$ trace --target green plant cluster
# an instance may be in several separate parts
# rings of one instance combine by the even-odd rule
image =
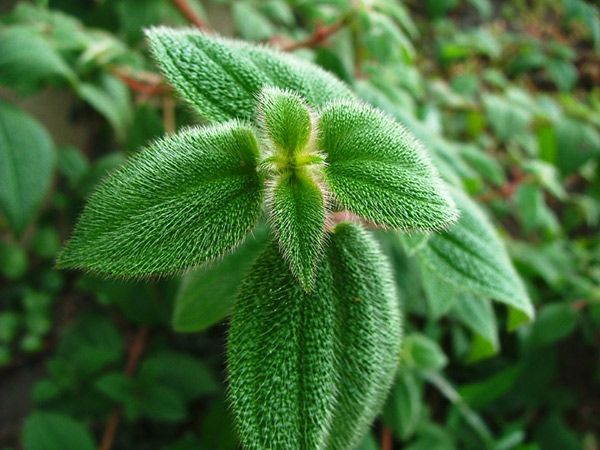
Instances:
[[[600,219],[600,12],[592,1],[390,0],[361,1],[245,0],[107,0],[90,5],[72,0],[41,0],[0,7],[0,425],[0,448],[88,450],[93,448],[134,449],[335,448],[482,449],[593,449],[599,447]],[[87,269],[91,274],[55,269],[57,265]]]

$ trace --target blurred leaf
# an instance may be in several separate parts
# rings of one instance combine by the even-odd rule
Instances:
[[[353,76],[351,72],[351,68],[347,66],[338,54],[327,47],[320,46],[317,50],[315,62],[326,70],[334,74],[341,80],[350,85],[354,83]]]
[[[232,17],[237,30],[244,39],[252,41],[261,41],[269,39],[274,33],[275,29],[271,22],[257,9],[249,2],[244,1],[238,1],[231,4],[232,12]]]
[[[56,356],[68,363],[70,369],[85,376],[94,373],[110,364],[117,362],[124,353],[122,338],[114,324],[106,316],[92,315],[82,315],[75,322],[65,329],[56,352]]]
[[[56,159],[56,151],[49,135],[44,127],[29,115],[9,103],[0,100],[0,180],[0,206],[16,235],[20,236],[31,221],[50,187]]]
[[[409,367],[414,367],[421,370],[430,370],[434,371],[442,369],[448,363],[448,359],[441,348],[436,342],[424,335],[415,333],[409,335],[405,338],[402,350],[404,361]]]
[[[28,259],[26,253],[19,245],[2,240],[0,243],[0,274],[7,279],[17,279],[21,277],[26,273],[28,266]]]
[[[600,156],[600,134],[596,128],[584,122],[571,118],[565,118],[556,124],[556,131],[557,147],[558,151],[556,165],[563,174],[569,174],[577,170],[580,166],[584,164],[591,158]]]
[[[176,300],[173,321],[173,328],[179,332],[198,332],[218,322],[229,313],[234,303],[238,289],[253,262],[269,240],[269,231],[266,225],[259,225],[249,237],[236,249],[220,259],[205,266],[195,269],[184,276]]]
[[[463,385],[458,390],[464,401],[474,408],[481,408],[492,403],[504,395],[511,390],[517,378],[520,374],[523,368],[521,365],[515,365],[501,371],[493,375],[482,381]]]
[[[463,292],[459,296],[454,305],[453,311],[456,316],[465,326],[488,342],[494,354],[498,351],[500,346],[496,318],[490,301],[489,300],[467,292]]]
[[[500,239],[489,221],[477,205],[464,194],[455,189],[451,192],[460,211],[460,217],[458,223],[445,232],[431,235],[426,245],[417,251],[418,258],[442,279],[459,290],[465,290],[479,296],[488,297],[514,307],[523,313],[523,318],[533,319],[534,313],[533,307],[521,279],[516,272]]]
[[[408,440],[413,436],[422,418],[424,403],[422,386],[411,371],[406,370],[402,370],[398,375],[395,383],[384,407],[383,414],[383,420],[395,433],[401,440]]]
[[[100,113],[110,124],[113,129],[118,140],[124,141],[129,126],[132,120],[132,109],[129,90],[125,84],[115,76],[108,74],[103,74],[99,84],[83,83],[79,84],[76,91],[78,95]]]
[[[78,422],[64,415],[60,414],[41,412],[34,412],[26,421],[24,426],[23,437],[24,447],[28,450],[95,450],[96,446],[89,432]]]
[[[32,29],[24,26],[14,26],[0,29],[0,53],[2,57],[0,61],[0,85],[26,92],[36,90],[43,83],[54,78],[65,79],[76,86],[77,81],[76,76],[57,51],[41,36]]]
[[[556,302],[551,304],[546,305],[539,310],[539,314],[536,321],[530,325],[530,328],[525,341],[527,347],[533,350],[537,347],[549,345],[556,341],[564,338],[574,331],[577,322],[578,314],[571,306],[569,302],[561,303]]]
[[[521,107],[498,95],[490,94],[483,94],[483,101],[488,122],[491,126],[498,139],[505,141],[512,139],[527,132],[531,124],[532,118],[531,113]]]
[[[419,267],[422,279],[422,283],[426,296],[429,314],[432,320],[436,320],[447,314],[454,306],[459,295],[458,291],[451,285],[442,279],[425,264],[420,263]]]
[[[164,352],[145,359],[140,368],[137,377],[152,386],[162,386],[167,387],[178,393],[181,397],[187,401],[195,400],[198,397],[218,393],[220,390],[220,386],[209,368],[197,359],[187,354],[171,352]]]

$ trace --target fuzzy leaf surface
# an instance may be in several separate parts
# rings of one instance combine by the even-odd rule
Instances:
[[[266,85],[293,90],[303,96],[311,106],[318,107],[323,106],[329,101],[339,99],[352,100],[354,96],[345,85],[330,74],[311,63],[266,47],[218,37],[193,30],[174,30],[163,27],[149,29],[147,35],[156,60],[170,82],[199,112],[203,116],[210,120],[221,121],[236,118],[255,120],[255,100],[261,89]]]
[[[179,134],[158,141],[134,157],[105,181],[91,198],[76,228],[73,236],[59,257],[58,267],[82,268],[111,275],[136,276],[172,273],[194,266],[221,255],[239,242],[256,223],[262,199],[262,188],[256,169],[258,146],[252,130],[246,125],[236,122],[213,127],[189,129]]]
[[[343,207],[375,223],[399,229],[426,230],[436,230],[446,226],[456,220],[457,213],[452,201],[445,192],[442,183],[422,147],[402,126],[373,108],[361,104],[335,103],[322,110],[319,122],[319,148],[327,155],[325,173],[333,195]]]
[[[348,449],[358,446],[378,412],[393,381],[399,359],[401,338],[399,310],[389,266],[372,238],[359,227],[343,222],[330,234],[325,252],[319,259],[313,290],[309,293],[304,292],[289,271],[280,269],[284,262],[275,243],[260,256],[241,289],[232,317],[229,344],[229,367],[230,395],[244,446],[248,449]]]
[[[32,219],[36,211],[40,205],[51,183],[53,171],[56,160],[56,151],[51,138],[45,128],[29,115],[9,103],[0,100],[0,208],[6,216],[11,227],[17,235],[21,234]]]
[[[488,297],[514,307],[531,320],[534,315],[533,307],[521,279],[516,272],[502,243],[492,225],[476,204],[460,191],[453,189],[452,195],[460,211],[460,218],[458,223],[445,232],[431,235],[426,245],[417,251],[421,262],[425,265],[441,279],[460,290],[464,290],[483,297]]]
[[[281,250],[290,267],[292,272],[298,279],[302,287],[306,290],[310,290],[313,278],[313,272],[316,265],[324,234],[326,214],[323,195],[316,183],[306,177],[293,174],[288,174],[280,179],[274,189],[272,203],[271,220],[279,240]]]
[[[262,126],[264,131],[275,148],[276,152],[282,155],[291,156],[297,155],[308,143],[312,129],[310,113],[299,96],[290,92],[274,88],[266,88],[261,91],[259,99],[259,109]]]

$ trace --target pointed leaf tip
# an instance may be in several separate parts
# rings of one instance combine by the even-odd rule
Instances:
[[[314,449],[352,449],[360,443],[380,409],[396,373],[401,345],[400,312],[389,265],[368,233],[355,225],[346,223],[337,226],[318,261],[313,290],[309,293],[304,292],[289,271],[279,270],[285,264],[275,242],[260,255],[242,286],[232,315],[228,347],[229,392],[244,447],[248,449],[280,448],[305,450]]]
[[[256,139],[250,127],[237,121],[206,128],[192,128],[173,136],[161,139],[134,157],[105,181],[91,198],[75,230],[73,236],[59,256],[57,264],[58,268],[81,268],[110,275],[137,276],[173,273],[199,264],[222,254],[237,244],[256,223],[262,200],[262,186],[256,170],[258,147]]]
[[[326,213],[323,195],[318,185],[308,178],[298,174],[292,173],[281,177],[275,186],[272,195],[272,203],[271,220],[280,244],[281,251],[288,262],[292,272],[298,279],[304,291],[310,291],[313,283],[313,274],[320,250],[324,234]]]
[[[276,148],[272,149],[283,156],[293,157],[305,149],[309,141],[312,129],[310,111],[298,95],[278,88],[266,87],[260,92],[258,104],[259,121],[263,130],[271,144]]]
[[[319,135],[319,148],[327,155],[325,172],[332,194],[343,206],[356,214],[378,224],[404,230],[439,230],[456,221],[458,214],[454,204],[421,145],[401,125],[368,105],[353,103],[334,103],[324,108],[318,121]]]

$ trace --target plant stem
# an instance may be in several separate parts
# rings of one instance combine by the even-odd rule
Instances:
[[[315,31],[305,39],[297,41],[293,41],[286,43],[282,43],[280,46],[282,51],[292,51],[300,48],[313,47],[321,44],[328,38],[336,33],[346,25],[348,21],[346,17],[328,26],[323,25],[321,22],[317,23]]]
[[[130,377],[134,375],[141,356],[147,344],[148,332],[148,327],[144,326],[140,326],[137,331],[136,335],[130,348],[128,358],[124,372],[126,376]],[[123,412],[122,405],[118,405],[113,410],[108,420],[99,450],[111,450],[119,425]]]
[[[211,27],[207,23],[202,20],[187,1],[188,0],[170,0],[188,20],[197,27],[202,30],[208,32],[212,31]]]
[[[391,431],[391,430],[388,426],[384,425],[382,429],[381,436],[381,450],[392,450],[393,448],[393,437]]]

